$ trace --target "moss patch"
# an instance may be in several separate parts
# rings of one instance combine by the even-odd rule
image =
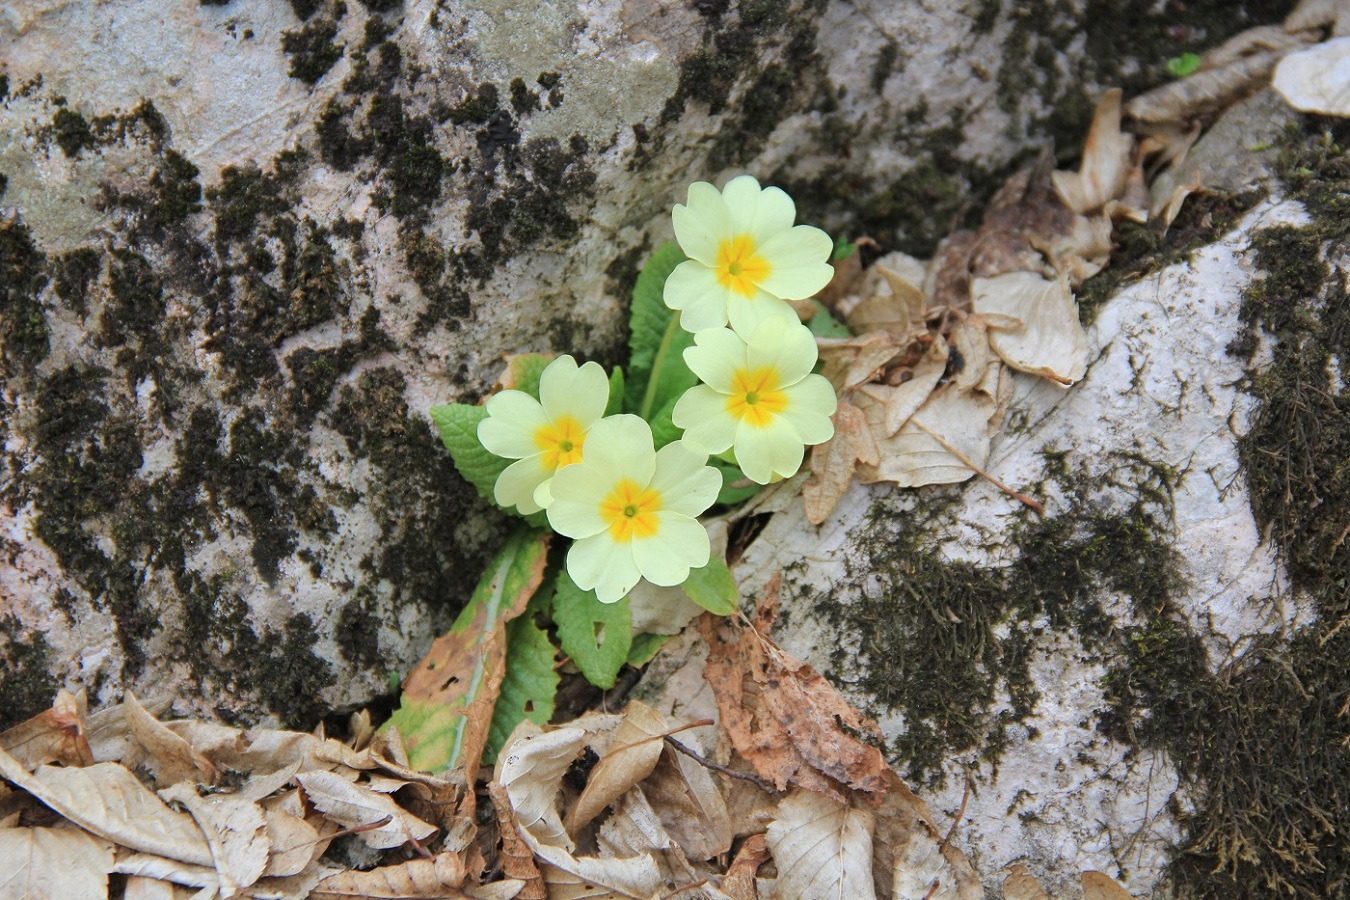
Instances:
[[[5,729],[49,708],[54,694],[61,686],[60,681],[51,674],[50,648],[41,632],[25,630],[12,615],[0,616],[0,696],[5,699],[0,708],[0,731]]]

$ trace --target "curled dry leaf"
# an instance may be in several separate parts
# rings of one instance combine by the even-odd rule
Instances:
[[[910,379],[897,385],[863,385],[856,394],[870,402],[858,401],[858,405],[864,409],[873,437],[879,441],[894,435],[913,415],[929,397],[945,372],[950,357],[946,341],[936,340],[913,370]],[[874,450],[870,458],[859,456],[859,461],[876,466],[878,450]]]
[[[373,849],[388,849],[401,846],[411,840],[421,842],[436,832],[436,828],[400,808],[389,797],[350,783],[338,775],[330,772],[312,771],[295,776],[312,805],[326,814],[329,819],[349,828],[364,828],[358,836]]]
[[[495,781],[488,785],[496,816],[502,846],[498,861],[508,878],[523,882],[517,900],[547,900],[547,889],[529,848],[519,834],[517,822],[505,789]]]
[[[852,479],[857,461],[876,463],[879,459],[879,453],[865,414],[842,396],[833,415],[834,433],[830,440],[812,449],[810,463],[812,478],[802,489],[807,520],[814,525],[822,524],[830,515],[847,489]]]
[[[127,691],[123,704],[131,736],[149,756],[151,769],[155,774],[156,786],[161,788],[176,784],[181,781],[200,781],[214,785],[219,777],[219,772],[209,759],[190,745],[186,740],[163,725],[141,705],[132,692]]]
[[[496,764],[495,780],[505,788],[514,814],[522,829],[540,843],[570,849],[575,846],[562,824],[556,803],[561,778],[586,745],[588,735],[584,729],[572,726],[544,733],[527,720],[522,722],[504,748]]]
[[[842,394],[873,379],[880,370],[903,352],[908,343],[885,331],[876,331],[850,338],[817,338],[822,364],[822,372],[835,388],[837,393]]]
[[[184,782],[162,792],[161,796],[166,800],[178,803],[187,809],[206,838],[219,879],[219,889],[222,895],[228,897],[251,885],[261,877],[266,867],[270,850],[262,809],[256,803],[233,796],[221,794],[204,797],[198,795],[194,787]]]
[[[1075,213],[1084,214],[1099,210],[1109,201],[1118,198],[1123,192],[1131,169],[1133,137],[1121,131],[1121,89],[1111,89],[1106,92],[1098,103],[1085,145],[1082,161],[1078,172],[1055,171],[1052,175],[1054,187],[1066,206]]]
[[[287,769],[299,763],[305,769],[314,768],[313,752],[323,744],[323,739],[307,733],[262,728],[242,729],[193,720],[177,720],[163,724],[218,767],[240,772],[248,772],[257,777]],[[154,708],[146,703],[147,712]]]
[[[1288,16],[1282,26],[1288,31],[1295,32],[1331,26],[1333,36],[1344,36],[1350,29],[1350,7],[1342,0],[1302,0]]]
[[[428,859],[417,859],[398,865],[381,867],[367,871],[346,871],[331,875],[318,883],[310,896],[316,900],[358,900],[405,900],[422,900],[427,897],[442,900],[468,900],[469,896],[463,890],[467,874],[462,861],[457,854],[443,853]]]
[[[49,898],[56,900],[101,900],[108,896],[108,875],[114,868],[114,849],[111,843],[74,828],[0,828],[0,898]]]
[[[736,751],[780,791],[792,784],[838,797],[837,783],[863,791],[881,791],[888,768],[878,750],[851,735],[862,734],[880,737],[875,723],[861,715],[814,668],[782,651],[765,635],[773,620],[761,615],[759,623],[745,628],[732,621],[705,614],[699,621],[699,630],[709,648],[704,677],[714,692],[722,724]],[[777,594],[777,575],[765,593]]]
[[[661,755],[663,744],[662,737],[670,728],[663,715],[635,699],[630,702],[606,752],[591,772],[584,790],[570,811],[565,824],[569,833],[575,835],[613,802],[621,797],[632,787],[652,773]]]
[[[732,900],[758,900],[756,877],[759,867],[771,857],[765,834],[756,834],[748,837],[743,843],[722,881],[721,890]]]
[[[67,766],[86,766],[94,764],[94,756],[86,735],[86,727],[77,698],[68,691],[60,689],[51,708],[0,734],[0,749],[7,752],[28,771],[49,763],[60,763]]]
[[[642,788],[667,831],[680,846],[689,859],[700,861],[720,856],[729,850],[733,841],[732,825],[724,798],[709,770],[690,757],[666,746],[653,773],[643,782]],[[695,744],[694,736],[686,733],[677,738],[682,744]]]
[[[204,837],[189,815],[173,811],[142,785],[130,771],[115,763],[100,763],[84,768],[63,768],[43,766],[30,776],[8,753],[0,751],[0,777],[31,794],[45,805],[86,830],[128,848],[203,866],[213,866],[212,855]]]
[[[616,805],[613,814],[604,820],[597,833],[597,844],[602,856],[618,858],[631,858],[650,855],[657,861],[667,885],[686,884],[701,880],[680,846],[669,834],[641,787],[633,787]]]
[[[980,900],[984,894],[981,883],[966,858],[953,847],[942,843],[928,806],[892,771],[887,772],[887,794],[876,810],[876,825],[873,838],[873,869],[879,895],[900,898],[940,898],[944,900]]]
[[[1124,107],[1125,116],[1147,127],[1169,126],[1187,122],[1196,117],[1213,113],[1266,83],[1276,64],[1283,55],[1283,51],[1267,51],[1238,59],[1222,67],[1200,71],[1182,80],[1165,84],[1149,92],[1131,99]]]
[[[309,823],[280,809],[264,809],[268,847],[268,858],[264,875],[271,877],[285,877],[299,874],[318,856],[319,834]]]
[[[1081,379],[1086,372],[1087,352],[1087,336],[1079,321],[1077,305],[1064,278],[1050,280],[1031,272],[1018,272],[987,279],[975,279],[972,286],[976,313],[988,317],[991,324],[990,343],[995,352],[1014,369],[1041,376],[1066,385]],[[1004,328],[992,318],[996,314],[1021,321],[1021,328]]]
[[[868,900],[876,897],[872,871],[872,836],[876,817],[871,810],[854,808],[831,797],[805,790],[796,790],[780,803],[777,819],[769,826],[765,839],[778,868],[778,877],[770,896],[778,900]]]
[[[548,900],[654,900],[663,892],[664,882],[659,866],[650,855],[625,858],[577,857],[563,848],[540,843],[530,831],[522,828],[519,833],[539,861],[541,873],[548,886]]]
[[[141,853],[118,855],[113,871],[118,874],[162,880],[181,885],[210,889],[213,896],[220,887],[218,872],[212,867],[191,864],[151,854]]]

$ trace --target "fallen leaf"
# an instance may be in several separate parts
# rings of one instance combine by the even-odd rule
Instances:
[[[859,403],[867,412],[871,432],[878,441],[895,434],[927,400],[945,372],[950,357],[946,341],[939,340],[934,342],[913,370],[911,379],[894,386],[864,385],[857,394],[876,402],[872,404]],[[877,459],[859,457],[863,462],[874,465]],[[880,403],[882,408],[875,415],[871,408]]]
[[[1002,886],[1004,900],[1052,900],[1040,884],[1024,865],[1015,864],[1008,869],[1009,874],[1005,879]]]
[[[817,338],[823,374],[835,388],[837,393],[841,394],[873,379],[876,374],[903,351],[907,343],[886,331],[875,331],[849,338],[835,339]]]
[[[688,884],[701,880],[680,846],[668,832],[641,787],[634,787],[616,804],[613,814],[606,818],[596,834],[597,845],[603,857],[632,858],[649,855],[658,862],[666,885]]]
[[[517,531],[497,555],[449,632],[439,637],[404,682],[400,708],[393,714],[387,727],[396,727],[406,742],[411,768],[439,772],[463,762],[465,783],[472,783],[487,740],[494,706],[505,671],[507,644],[505,624],[522,613],[542,581],[548,543],[548,532]],[[464,799],[471,804],[470,791]]]
[[[661,820],[666,830],[691,860],[710,860],[729,851],[733,839],[732,825],[723,796],[709,770],[690,757],[667,746],[663,750],[656,768],[642,783],[642,788]],[[685,733],[675,739],[698,750],[694,736]]]
[[[801,487],[807,520],[814,525],[822,524],[833,511],[851,483],[857,460],[876,462],[880,457],[864,412],[841,396],[832,418],[835,433],[828,441],[811,449],[810,468],[813,478]]]
[[[180,804],[187,809],[206,838],[219,879],[219,888],[222,895],[228,897],[251,885],[261,877],[266,867],[270,850],[262,809],[254,802],[226,794],[219,794],[201,797],[190,783],[182,782],[160,793],[163,799]]]
[[[953,349],[960,355],[961,365],[953,379],[958,390],[968,391],[977,387],[984,378],[988,367],[995,358],[989,340],[987,324],[977,317],[963,321],[953,330],[951,338]],[[903,421],[889,432],[894,433],[902,425]],[[891,418],[888,414],[886,427],[890,428]],[[920,400],[909,415],[922,404]]]
[[[319,835],[316,829],[304,820],[280,809],[263,808],[269,854],[264,875],[268,877],[286,877],[300,874],[319,854]]]
[[[963,482],[977,473],[972,465],[982,467],[988,459],[990,444],[989,421],[998,411],[998,400],[985,390],[960,391],[952,384],[930,395],[924,404],[896,434],[880,442],[881,458],[877,466],[859,465],[858,478],[863,483],[890,481],[904,487]]]
[[[126,880],[123,893],[123,900],[175,900],[176,890],[172,883],[142,876],[128,876]]]
[[[1113,879],[1100,871],[1084,871],[1081,875],[1081,882],[1084,900],[1132,900],[1132,895],[1122,887]]]
[[[519,900],[548,900],[547,888],[533,858],[533,854],[518,832],[516,818],[504,787],[494,781],[489,783],[488,788],[496,814],[502,847],[498,860],[503,870],[509,878],[521,881],[522,885],[518,895]]]
[[[555,802],[562,777],[586,745],[588,736],[584,729],[572,725],[544,733],[529,720],[521,723],[498,759],[494,778],[507,792],[512,810],[523,831],[529,833],[542,843],[571,849],[574,844],[563,825]]]
[[[1134,136],[1121,132],[1121,89],[1109,89],[1099,100],[1084,148],[1083,157],[1078,172],[1054,171],[1052,175],[1054,186],[1066,206],[1075,213],[1084,214],[1101,209],[1108,201],[1118,198],[1124,189],[1131,167]]]
[[[901,898],[931,898],[935,900],[980,900],[984,895],[983,886],[965,856],[941,839],[927,804],[913,793],[894,771],[887,771],[887,793],[876,810],[876,827],[874,833],[873,869],[880,895]]]
[[[575,835],[607,807],[653,771],[661,755],[663,747],[662,738],[669,728],[664,716],[639,701],[630,702],[611,740],[609,748],[591,772],[585,788],[569,813],[565,826],[570,834]]]
[[[125,693],[123,705],[131,736],[150,757],[150,767],[155,775],[157,787],[165,787],[189,780],[215,784],[219,778],[219,772],[209,759],[195,749],[183,738],[169,729],[143,708],[132,692]]]
[[[331,875],[318,882],[310,896],[316,900],[339,898],[343,900],[419,900],[426,897],[441,900],[468,900],[469,896],[462,890],[467,876],[462,860],[457,854],[443,853],[428,859],[417,859],[398,865],[380,867],[369,871],[346,871]]]
[[[1288,104],[1299,111],[1341,117],[1350,116],[1350,37],[1339,37],[1285,56],[1275,69],[1272,84]]]
[[[118,857],[113,869],[113,873],[155,879],[193,887],[209,888],[213,897],[220,886],[218,873],[213,867],[187,863],[152,854],[142,853],[133,853]]]
[[[0,734],[0,748],[15,758],[26,770],[31,771],[40,765],[57,762],[67,766],[86,766],[94,764],[94,756],[86,735],[86,726],[76,697],[66,690],[59,690],[51,708]]]
[[[116,763],[100,763],[84,768],[65,768],[41,766],[31,776],[7,753],[0,751],[0,777],[31,794],[45,805],[86,830],[123,846],[201,866],[211,866],[213,862],[209,846],[190,815],[173,811],[141,784],[131,772]]]
[[[539,861],[542,876],[549,886],[548,900],[654,900],[663,890],[664,882],[658,865],[650,855],[627,858],[611,858],[577,857],[562,847],[543,844],[527,829],[522,828],[518,832]]]
[[[995,352],[1009,365],[1020,371],[1042,376],[1062,384],[1071,384],[1082,378],[1086,371],[1087,355],[1087,336],[1079,321],[1077,305],[1064,278],[1050,280],[1032,272],[1018,272],[987,279],[977,278],[972,283],[975,312],[981,315],[1004,315],[1022,322],[1021,328],[1009,329],[990,325],[990,343]]]
[[[722,880],[721,889],[732,900],[758,900],[758,892],[756,884],[756,875],[760,866],[771,857],[765,834],[753,834],[745,840]]]
[[[878,749],[852,737],[853,733],[880,737],[875,724],[858,713],[815,669],[780,650],[765,634],[773,621],[763,614],[748,628],[733,621],[705,615],[699,619],[699,630],[709,648],[704,677],[714,692],[722,724],[736,751],[780,791],[791,784],[838,796],[836,782],[864,791],[882,790],[887,767]],[[777,576],[764,593],[777,594]]]
[[[1218,68],[1204,69],[1182,80],[1167,83],[1144,94],[1132,98],[1124,107],[1124,115],[1149,128],[1180,124],[1197,117],[1218,111],[1265,83],[1285,51],[1279,50],[1258,53],[1235,60]]]
[[[113,845],[76,828],[0,828],[0,890],[0,898],[50,898],[54,900],[101,900],[108,896],[108,875],[114,868]]]
[[[778,868],[778,875],[771,896],[777,900],[823,900],[828,897],[843,900],[867,900],[876,896],[872,873],[872,836],[876,818],[871,810],[854,808],[831,797],[805,790],[796,790],[781,802],[776,820],[768,827],[765,840]]]
[[[388,849],[401,846],[411,840],[421,842],[436,832],[436,828],[400,808],[389,797],[352,784],[334,773],[315,771],[296,776],[310,803],[333,821],[347,828],[364,828],[358,834],[362,841],[375,849]]]

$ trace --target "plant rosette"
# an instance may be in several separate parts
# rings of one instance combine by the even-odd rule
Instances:
[[[654,451],[651,427],[636,415],[606,417],[592,427],[582,460],[557,472],[551,483],[552,502],[546,510],[552,529],[575,540],[565,560],[569,576],[582,589],[594,589],[600,602],[613,603],[623,599],[642,578],[659,587],[683,584],[692,570],[709,564],[710,544],[706,529],[696,518],[713,504],[722,485],[721,474],[706,464],[707,457],[680,440]]]
[[[758,323],[747,340],[734,330],[722,328],[699,332],[694,345],[683,353],[689,367],[704,383],[690,389],[674,404],[673,423],[684,431],[684,440],[713,455],[733,450],[737,466],[754,482],[765,485],[776,477],[788,478],[800,469],[806,446],[825,442],[835,433],[831,418],[838,404],[833,388],[823,376],[811,373],[818,357],[814,336],[792,316],[776,316]]]
[[[695,182],[688,188],[687,205],[675,205],[672,215],[677,242],[689,259],[675,268],[664,286],[664,303],[680,312],[680,326],[691,334],[728,325],[747,334],[764,318],[792,311],[784,301],[811,297],[830,283],[834,270],[829,263],[835,244],[820,228],[794,224],[796,207],[785,191],[772,187],[762,189],[754,177],[746,175],[732,179],[720,193],[710,182]]]
[[[486,404],[487,417],[477,425],[477,436],[485,449],[496,456],[517,460],[500,473],[494,487],[494,499],[505,508],[514,506],[525,516],[549,506],[551,481],[559,471],[580,461],[589,432],[604,414],[609,398],[609,381],[602,367],[591,361],[579,367],[571,355],[564,355],[550,363],[539,378],[539,400],[520,390],[506,390],[491,397]]]

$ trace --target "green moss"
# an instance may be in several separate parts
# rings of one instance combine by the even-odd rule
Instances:
[[[54,288],[57,295],[73,310],[79,313],[86,313],[88,306],[88,294],[91,286],[101,271],[101,260],[99,254],[91,248],[78,248],[63,254],[54,261]]]
[[[52,656],[50,648],[40,631],[24,629],[19,621],[11,615],[0,616],[0,696],[4,702],[0,704],[0,730],[4,730],[48,708],[62,683],[51,674]]]
[[[291,58],[289,73],[291,77],[296,78],[310,85],[316,84],[342,56],[345,46],[336,42],[339,21],[345,13],[345,4],[337,3],[331,17],[323,16],[294,29],[282,32],[282,48]],[[311,0],[304,0],[307,6]]]
[[[55,141],[69,159],[77,159],[85,149],[89,149],[96,145],[94,136],[85,118],[67,107],[61,107],[54,115],[52,125]]]
[[[888,40],[881,48],[873,65],[870,80],[870,85],[875,93],[880,94],[890,75],[898,71],[897,65],[899,62],[899,69],[903,67],[898,44],[892,40]]]
[[[37,247],[28,228],[21,222],[0,222],[0,308],[5,312],[0,318],[0,350],[6,358],[29,370],[43,360],[49,352],[49,331],[40,296],[49,279],[45,269],[46,258]]]
[[[479,85],[477,94],[466,99],[448,110],[447,120],[456,125],[474,124],[485,125],[500,108],[498,88],[488,81]],[[522,81],[520,87],[525,88]],[[513,98],[515,89],[513,85]]]

